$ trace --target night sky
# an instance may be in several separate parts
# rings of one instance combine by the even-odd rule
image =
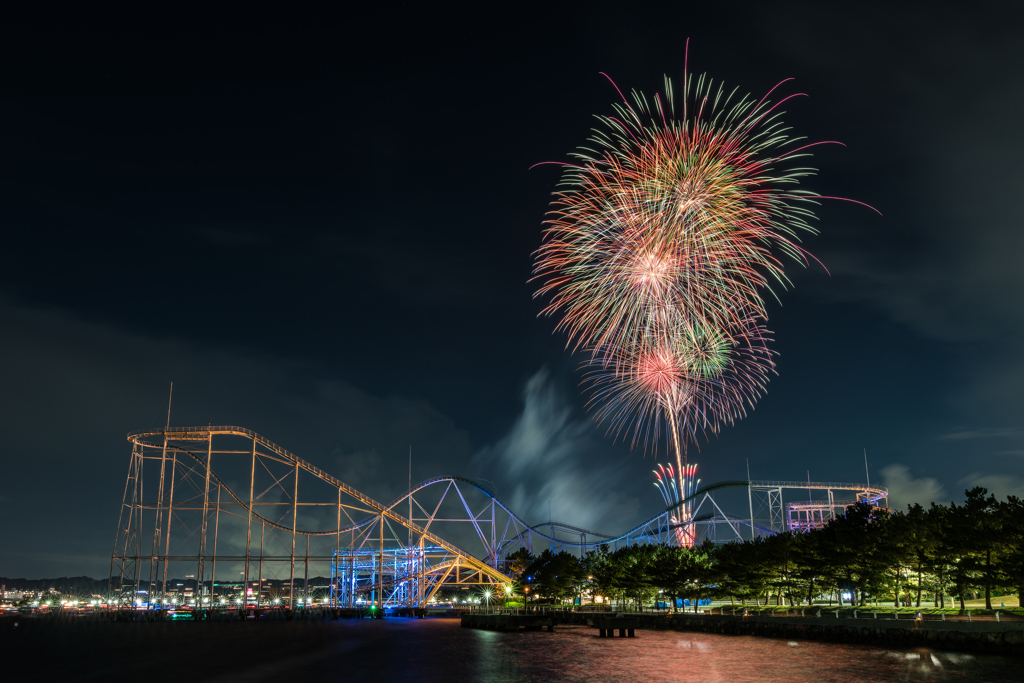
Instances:
[[[687,37],[690,69],[760,97],[785,77],[789,91],[807,93],[784,107],[794,134],[846,144],[818,148],[808,189],[867,202],[884,215],[847,203],[825,203],[806,247],[828,268],[789,266],[795,287],[769,309],[779,372],[752,414],[702,445],[695,457],[704,482],[744,478],[747,458],[753,478],[863,481],[866,448],[873,481],[889,485],[894,506],[962,499],[964,489],[981,484],[1000,496],[1024,494],[1024,317],[1020,188],[1024,182],[1024,19],[1016,3],[839,4],[591,3],[580,5],[431,6],[391,3],[342,14],[215,14],[61,15],[5,20],[0,37],[0,221],[3,238],[0,311],[0,576],[106,575],[130,451],[126,432],[164,425],[173,380],[172,425],[231,424],[251,428],[380,501],[404,491],[407,450],[413,446],[413,479],[448,473],[484,479],[527,520],[555,519],[616,533],[660,511],[652,480],[655,454],[613,442],[587,415],[578,366],[528,281],[558,169],[534,163],[565,160],[618,98],[602,71],[624,88],[658,91],[664,73],[681,82]]]

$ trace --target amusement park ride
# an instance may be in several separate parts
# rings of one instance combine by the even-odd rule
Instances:
[[[305,592],[311,576],[330,576],[329,597],[331,606],[426,606],[440,590],[455,591],[483,586],[501,592],[513,582],[505,572],[505,558],[520,548],[565,550],[582,554],[604,545],[609,550],[640,543],[695,543],[707,538],[724,542],[786,531],[803,531],[821,526],[856,501],[885,506],[887,490],[859,484],[744,480],[722,482],[666,498],[666,511],[616,536],[557,522],[528,524],[480,483],[457,476],[434,477],[415,485],[390,503],[382,504],[250,430],[230,425],[156,429],[128,434],[132,449],[111,564],[111,590],[121,607],[134,609],[144,588],[150,605],[167,596],[168,583],[186,577],[194,579],[198,604],[219,601],[218,586],[255,586],[251,600],[258,608],[264,599],[263,582],[287,578],[286,603],[298,598],[294,590],[297,570]],[[725,514],[713,494],[728,488],[747,488],[749,515]],[[784,493],[791,489],[820,492],[817,500],[784,503]]]

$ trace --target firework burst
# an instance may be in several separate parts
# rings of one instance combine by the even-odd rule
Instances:
[[[568,333],[571,346],[612,352],[624,346],[663,309],[680,310],[709,327],[723,327],[747,318],[765,318],[762,293],[787,284],[780,255],[806,262],[806,255],[796,241],[798,233],[814,231],[807,222],[815,195],[794,187],[800,177],[812,174],[812,169],[788,166],[803,154],[791,146],[774,106],[725,93],[709,81],[699,80],[691,97],[699,106],[693,119],[676,119],[671,80],[666,79],[664,102],[656,96],[653,107],[642,93],[614,107],[617,115],[598,118],[602,125],[591,138],[592,148],[577,151],[578,164],[567,165],[547,223],[544,242],[537,254],[535,275],[542,283],[538,295],[551,297],[544,313],[559,316],[558,328]]]
[[[717,432],[721,424],[730,424],[741,418],[763,393],[773,367],[768,332],[748,318],[728,330],[689,321],[684,316],[672,316],[668,324],[651,326],[624,345],[613,350],[593,349],[589,355],[584,377],[591,394],[588,404],[598,421],[606,423],[611,434],[628,438],[633,446],[657,442],[664,433],[670,438],[677,455],[677,468],[682,469],[687,442],[696,442],[699,435]]]

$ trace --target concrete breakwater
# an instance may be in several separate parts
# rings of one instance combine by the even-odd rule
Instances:
[[[951,650],[998,653],[1024,653],[1024,622],[974,622],[929,620],[924,621],[888,619],[788,617],[712,615],[673,615],[629,614],[630,621],[638,629],[691,631],[729,635],[749,635],[796,640],[813,640],[871,644],[892,647],[926,647]],[[586,624],[597,627],[597,615],[582,613],[562,613],[560,623]]]
[[[558,619],[550,615],[531,614],[471,613],[461,615],[461,626],[466,627],[505,631],[522,629],[528,631],[538,631],[545,627],[548,631],[553,631]]]

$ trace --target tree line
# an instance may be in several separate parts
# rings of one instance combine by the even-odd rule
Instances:
[[[910,505],[906,511],[890,511],[859,502],[821,528],[801,533],[788,532],[715,546],[709,539],[692,548],[647,544],[611,549],[606,545],[580,556],[547,550],[534,557],[523,548],[507,558],[506,569],[519,581],[519,591],[529,599],[561,601],[597,596],[644,605],[658,596],[693,601],[714,599],[753,604],[798,605],[826,599],[850,606],[890,603],[910,608],[930,599],[935,607],[945,608],[947,599],[957,599],[962,611],[971,595],[984,595],[987,609],[992,609],[992,595],[1024,592],[1024,501],[1012,495],[1001,502],[980,487],[967,491],[963,505]]]

